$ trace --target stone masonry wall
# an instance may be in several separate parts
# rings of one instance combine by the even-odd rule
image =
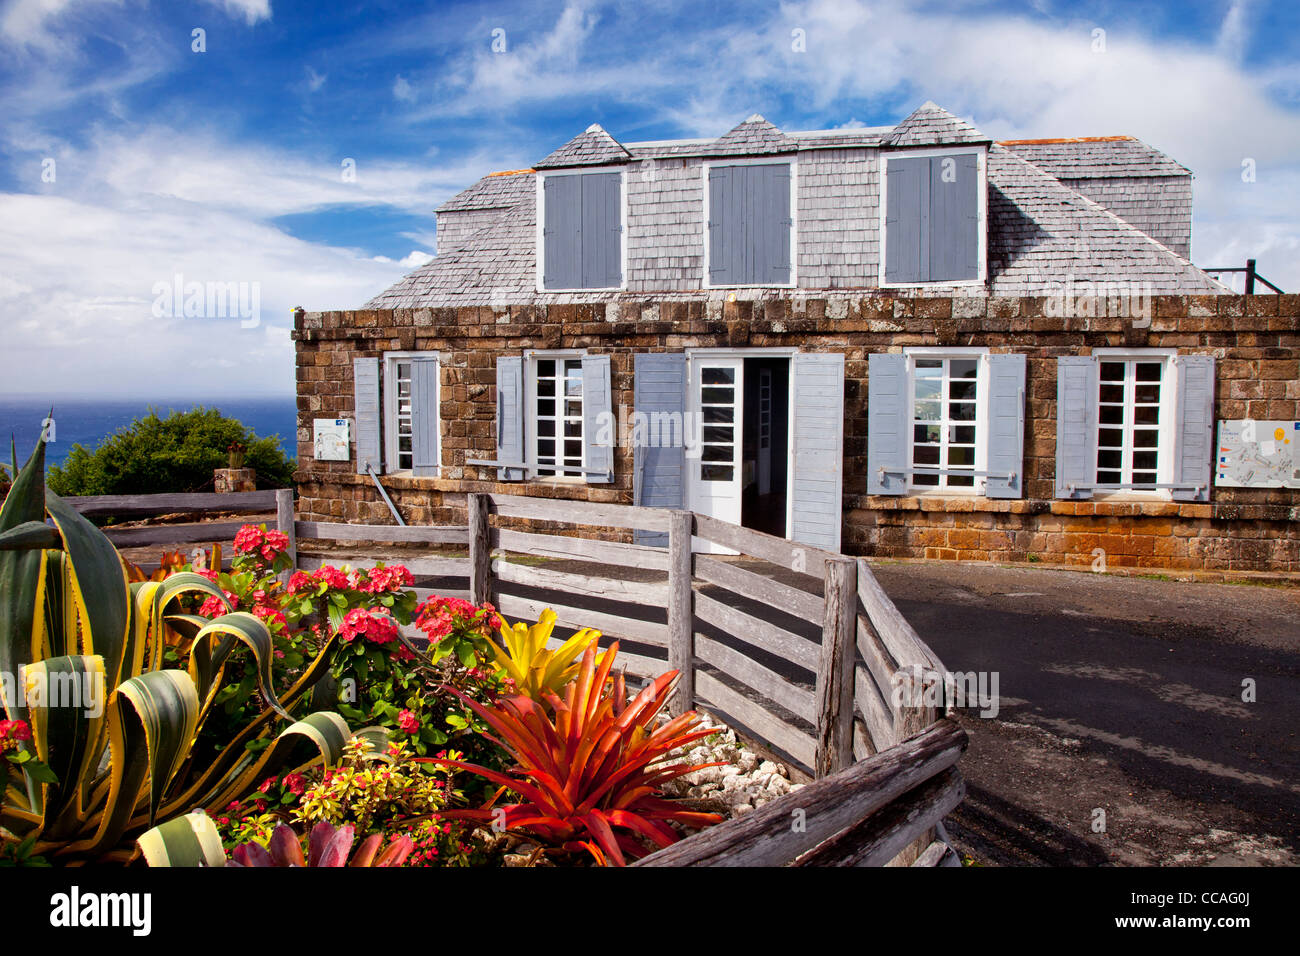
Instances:
[[[1118,500],[1055,501],[1056,358],[1102,347],[1161,347],[1216,356],[1216,419],[1300,419],[1300,296],[1153,297],[1148,328],[1128,317],[1053,317],[1051,304],[1036,298],[809,298],[795,295],[769,302],[683,301],[604,305],[300,313],[296,321],[300,519],[392,523],[370,479],[356,475],[354,462],[317,462],[312,459],[311,419],[353,416],[352,358],[402,350],[440,351],[451,359],[442,366],[442,478],[384,477],[384,484],[410,523],[464,522],[464,493],[482,491],[631,503],[631,448],[617,448],[613,485],[584,485],[542,481],[499,483],[492,468],[465,465],[466,458],[495,458],[495,356],[504,350],[577,348],[611,355],[614,408],[631,407],[633,353],[705,347],[789,347],[846,354],[844,426],[844,551],[889,558],[933,558],[1094,566],[1100,548],[1108,568],[1300,572],[1300,492],[1286,489],[1212,489],[1210,503]],[[921,496],[903,498],[865,495],[868,354],[926,345],[986,347],[1028,355],[1024,500]]]

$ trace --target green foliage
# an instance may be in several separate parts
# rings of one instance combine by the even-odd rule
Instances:
[[[294,463],[283,454],[275,438],[259,438],[237,419],[223,417],[218,409],[196,407],[187,411],[171,411],[164,419],[152,407],[148,414],[103,441],[94,451],[75,443],[64,465],[50,467],[47,481],[50,489],[61,496],[200,492],[211,482],[214,469],[227,466],[230,445],[238,443],[245,445],[244,465],[257,471],[259,482],[279,486],[291,484]]]
[[[272,669],[276,648],[267,624],[250,613],[232,613],[220,587],[193,571],[173,574],[163,581],[128,584],[121,559],[105,535],[44,486],[44,438],[0,506],[0,678],[0,707],[5,711],[0,781],[0,861],[28,866],[47,856],[53,864],[130,859],[135,835],[196,807],[222,807],[250,792],[260,780],[284,767],[306,767],[315,759],[337,760],[351,734],[341,716],[314,712],[293,723],[291,712],[326,671],[330,648],[325,646],[285,692],[277,693]],[[259,707],[220,751],[200,760],[195,746],[235,661],[251,671]],[[213,619],[188,613],[186,607],[208,598],[220,613]],[[270,559],[280,557],[267,534],[253,530]],[[297,758],[302,744],[311,755],[305,763]]]

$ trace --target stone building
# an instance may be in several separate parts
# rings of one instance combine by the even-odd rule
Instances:
[[[928,103],[895,127],[786,133],[755,115],[718,139],[623,144],[595,125],[529,169],[487,176],[437,209],[438,256],[357,311],[298,314],[295,331],[298,358],[300,515],[309,518],[391,522],[378,481],[409,522],[457,521],[466,491],[492,491],[686,508],[824,547],[871,555],[1235,571],[1300,571],[1293,510],[1300,471],[1288,469],[1297,419],[1300,296],[1235,296],[1190,262],[1190,172],[1132,137],[994,143],[969,124]],[[353,439],[347,460],[316,460],[312,438],[316,419],[349,420]],[[1216,447],[1216,422],[1238,423],[1230,453]],[[1240,456],[1260,455],[1269,448],[1261,468],[1236,468]],[[1255,426],[1286,435],[1256,441]]]

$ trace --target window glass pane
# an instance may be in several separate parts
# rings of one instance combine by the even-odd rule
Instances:
[[[566,439],[564,443],[566,457],[580,460],[582,453],[582,443],[580,440],[576,441],[571,439]]]
[[[974,421],[976,417],[976,407],[974,402],[949,402],[949,419],[957,421]]]
[[[950,361],[950,377],[954,379],[975,379],[977,374],[978,362],[974,359],[954,359]]]
[[[1099,431],[1099,446],[1104,447],[1122,447],[1123,443],[1123,430],[1116,428],[1101,428]]]
[[[1121,362],[1102,362],[1100,366],[1100,380],[1103,382],[1123,382],[1125,378],[1125,363]]]
[[[1154,449],[1149,451],[1135,451],[1133,455],[1133,468],[1136,470],[1146,470],[1154,472],[1157,466],[1157,453]]]
[[[701,400],[702,404],[733,404],[734,400],[734,388],[730,387],[704,387],[701,391]]]
[[[1122,465],[1122,458],[1123,454],[1122,450],[1101,450],[1098,456],[1098,466],[1102,468],[1111,469],[1119,469]]]
[[[1100,401],[1103,403],[1123,403],[1124,399],[1124,386],[1121,384],[1103,384],[1100,388]]]
[[[937,374],[941,374],[943,362],[941,359],[917,359],[915,362],[915,369],[918,375],[928,374],[932,375]]]
[[[702,446],[701,455],[701,460],[715,462],[719,461],[726,462],[734,461],[734,445],[730,444],[716,445],[711,445],[707,444]]]
[[[733,422],[734,409],[729,406],[707,406],[702,409],[704,423],[729,423]]]
[[[931,379],[921,378],[918,377],[914,383],[914,395],[917,400],[936,399],[940,397],[941,383],[941,379],[935,378]]]
[[[537,422],[537,433],[539,437],[555,437],[555,421],[552,419],[545,419],[539,418]]]
[[[960,444],[975,444],[976,429],[975,426],[951,426],[950,431],[950,442]]]
[[[1138,384],[1135,389],[1135,401],[1138,403],[1157,403],[1159,400],[1159,394],[1160,388],[1159,384]]]
[[[1121,481],[1121,472],[1117,471],[1098,471],[1098,482],[1102,484],[1119,484]]]
[[[1134,431],[1133,440],[1133,444],[1135,448],[1154,448],[1157,446],[1159,433],[1157,429],[1138,429]]]
[[[949,399],[960,399],[973,401],[976,397],[976,382],[972,380],[955,380],[950,383]]]
[[[537,375],[540,377],[554,377],[556,372],[556,364],[554,359],[539,359],[537,362]]]
[[[973,487],[973,480],[972,476],[954,475],[951,474],[947,476],[947,482],[950,487]]]
[[[734,439],[734,429],[729,426],[704,426],[702,438],[704,442],[715,443],[731,443]]]
[[[1137,382],[1160,382],[1163,363],[1157,362],[1137,362],[1135,365],[1135,377]]]
[[[941,450],[938,446],[918,446],[914,448],[914,464],[928,466],[939,466]]]
[[[973,467],[974,463],[974,448],[969,446],[950,446],[948,452],[948,462],[949,466],[968,466]]]
[[[537,384],[537,392],[539,396],[554,396],[556,393],[554,379],[545,379],[539,378]]]
[[[734,466],[729,465],[703,464],[701,467],[701,479],[707,481],[731,481],[734,474]]]
[[[569,399],[565,401],[565,415],[571,417],[581,417],[582,413],[582,404],[580,400]]]
[[[1123,406],[1104,405],[1099,407],[1099,420],[1102,425],[1122,425],[1124,421],[1124,411]]]
[[[937,401],[927,401],[914,403],[914,420],[919,421],[938,421],[941,413],[941,404]]]
[[[555,416],[556,403],[554,399],[539,399],[537,403],[537,411],[539,416]]]
[[[730,385],[735,383],[735,368],[703,367],[701,380],[703,385]]]
[[[916,425],[914,428],[914,434],[913,439],[915,444],[939,443],[941,435],[941,426],[937,425]]]
[[[554,439],[538,439],[537,446],[539,458],[553,458],[555,451],[555,443]]]
[[[1151,425],[1158,424],[1159,416],[1159,406],[1135,406],[1134,411],[1134,423]]]
[[[582,434],[582,422],[580,421],[565,421],[564,432],[565,436],[569,438],[580,438]]]

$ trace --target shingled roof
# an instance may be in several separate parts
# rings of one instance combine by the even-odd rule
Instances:
[[[890,135],[884,138],[882,145],[892,147],[987,143],[992,141],[973,126],[934,103],[928,101],[903,120]]]
[[[551,153],[540,162],[534,165],[537,169],[616,163],[626,161],[629,157],[628,151],[598,124],[593,124],[582,133]]]
[[[875,176],[874,148],[989,143],[979,130],[929,102],[894,127],[785,133],[758,115],[749,118],[718,139],[693,139],[621,144],[595,125],[536,165],[538,170],[677,157],[683,178],[665,180],[664,193],[639,192],[628,200],[646,211],[650,203],[671,202],[663,221],[675,231],[678,252],[656,252],[657,235],[632,236],[629,255],[648,256],[649,272],[663,287],[559,293],[538,292],[536,267],[536,169],[488,175],[438,208],[440,216],[472,213],[454,235],[454,245],[366,304],[368,308],[414,308],[459,305],[516,305],[558,302],[599,304],[626,299],[697,299],[710,294],[698,284],[665,282],[662,277],[687,275],[690,270],[664,271],[653,256],[678,255],[693,210],[703,211],[698,164],[711,157],[795,153],[800,156],[800,182],[820,191],[851,179],[840,158],[855,156],[852,177]],[[1189,175],[1184,167],[1130,136],[1096,139],[1010,142],[988,150],[988,293],[995,295],[1044,295],[1068,283],[1145,283],[1153,294],[1221,293],[1228,290],[1182,256],[1061,179],[1080,181],[1107,177]],[[879,255],[874,210],[849,209],[850,200],[840,196],[838,216],[856,217],[855,247]],[[868,262],[861,270],[863,291],[875,289],[875,267]],[[758,289],[741,291],[748,299],[790,293]],[[914,294],[944,295],[950,290],[928,285]],[[853,203],[864,203],[862,188],[855,187]],[[640,181],[629,175],[629,191]]]
[[[1190,170],[1163,153],[1131,136],[1020,140],[1004,141],[1000,144],[1059,179],[1190,176]]]
[[[798,147],[796,142],[758,114],[754,114],[712,143],[708,149],[708,154],[716,156],[739,155],[762,155],[795,151]]]

